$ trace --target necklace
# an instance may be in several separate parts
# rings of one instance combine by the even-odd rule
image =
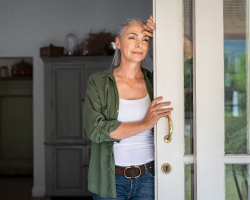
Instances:
[[[119,76],[118,76],[123,82],[131,86],[129,87],[131,88],[136,85],[139,81],[137,79],[136,83],[135,83],[132,85],[127,82],[126,82]]]

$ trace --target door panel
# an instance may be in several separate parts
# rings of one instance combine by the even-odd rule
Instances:
[[[82,147],[76,148],[68,148],[62,147],[64,148],[55,148],[55,164],[56,168],[55,177],[56,182],[55,187],[56,190],[81,190],[85,189],[83,185],[83,170],[82,166],[87,164],[83,162],[87,159],[84,156],[83,152],[85,151]],[[78,166],[77,168],[74,166]]]
[[[71,69],[67,66],[55,66],[53,72],[53,78],[55,82],[53,86],[54,104],[55,122],[55,132],[54,139],[60,141],[70,140],[75,141],[83,141],[82,129],[81,124],[82,118],[81,114],[82,106],[81,100],[84,92],[83,91],[83,66],[71,66]],[[67,124],[63,123],[67,120]]]
[[[172,115],[173,126],[174,130],[172,140],[169,144],[164,142],[164,137],[168,132],[168,123],[166,118],[160,119],[155,128],[155,141],[156,147],[155,151],[156,169],[156,199],[181,199],[185,199],[184,188],[184,131],[184,95],[183,62],[183,16],[182,9],[183,5],[182,1],[172,1],[158,0],[154,2],[154,19],[157,25],[157,29],[154,36],[154,83],[154,97],[162,96],[164,97],[163,101],[171,101],[174,108]],[[162,171],[161,168],[164,163],[169,163],[172,167],[171,173],[165,175]]]

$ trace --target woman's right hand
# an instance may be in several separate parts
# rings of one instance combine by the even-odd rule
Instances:
[[[172,103],[170,102],[163,102],[157,103],[163,99],[163,97],[156,97],[152,102],[144,119],[142,120],[142,124],[146,126],[146,130],[148,130],[154,127],[156,123],[157,123],[159,119],[167,115],[170,115],[173,108],[161,108],[164,106],[168,106]]]

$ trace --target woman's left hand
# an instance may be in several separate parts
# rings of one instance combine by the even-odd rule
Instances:
[[[153,14],[152,16],[151,14],[150,19],[147,20],[147,24],[145,25],[143,25],[143,26],[145,30],[144,32],[143,30],[143,33],[151,37],[153,37],[153,32],[156,28],[156,25],[153,21]]]

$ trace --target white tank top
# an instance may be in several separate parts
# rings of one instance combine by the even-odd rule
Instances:
[[[114,147],[115,165],[120,166],[124,166],[141,165],[150,162],[154,160],[154,137],[152,129],[150,129],[133,136],[123,139],[119,142],[114,142]],[[151,101],[148,94],[144,98],[136,100],[131,100],[119,99],[119,106],[118,121],[125,123],[138,122],[143,120],[151,104]]]

